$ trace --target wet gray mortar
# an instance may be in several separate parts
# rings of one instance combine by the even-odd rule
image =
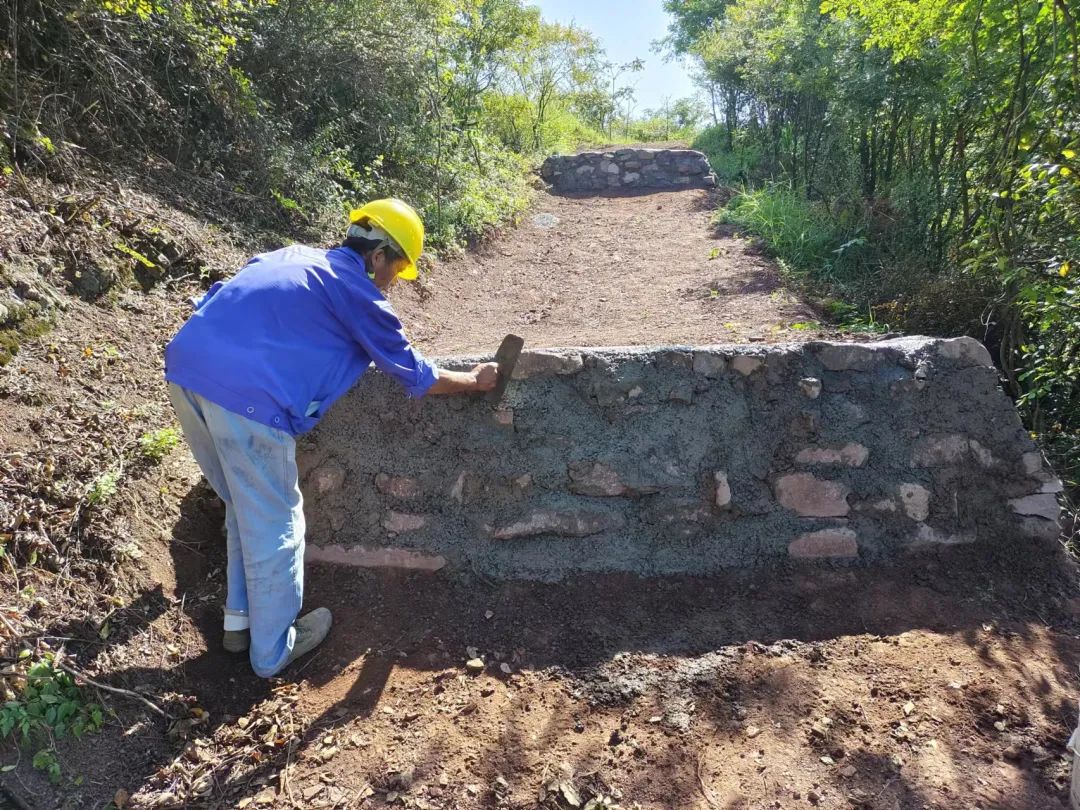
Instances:
[[[1057,535],[1053,520],[1015,515],[1008,501],[1048,489],[1051,472],[1031,467],[1034,448],[983,347],[971,339],[910,338],[873,344],[806,343],[801,345],[556,349],[522,358],[523,379],[512,381],[498,410],[477,396],[407,398],[386,376],[371,371],[298,446],[310,545],[402,549],[441,557],[451,571],[472,569],[489,576],[551,580],[576,572],[630,572],[644,575],[709,573],[727,567],[774,565],[792,558],[791,543],[805,534],[828,529],[855,532],[858,549],[822,557],[828,563],[880,562],[916,547],[964,542],[1011,544],[1023,554]],[[799,472],[846,485],[849,513],[842,517],[806,517],[777,502],[777,480]],[[585,514],[596,533],[565,537],[559,532],[497,540],[493,534],[539,509],[554,514]],[[620,495],[583,495],[571,491],[570,467],[591,461],[607,465],[628,489]],[[795,463],[804,448],[837,448],[855,442],[869,451],[864,466]],[[906,514],[896,490],[901,483],[916,483],[930,492],[929,515],[919,521]],[[374,485],[378,474],[410,479],[414,492],[387,494]],[[392,512],[421,517],[422,528],[393,533],[384,524]],[[954,458],[918,459],[926,444],[957,447]],[[715,474],[725,472],[731,489],[730,505],[717,506]],[[466,368],[488,357],[442,358],[444,368]],[[821,381],[820,396],[807,396],[805,379]]]

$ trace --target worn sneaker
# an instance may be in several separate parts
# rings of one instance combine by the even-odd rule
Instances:
[[[250,645],[250,631],[247,629],[235,631],[224,630],[223,643],[224,648],[227,652],[234,653],[239,653],[247,651]]]
[[[332,618],[331,612],[325,608],[318,608],[295,621],[296,635],[294,645],[291,654],[286,663],[289,664],[311,651],[323,641],[331,628]]]

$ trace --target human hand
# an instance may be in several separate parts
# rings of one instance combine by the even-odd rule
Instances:
[[[472,369],[472,373],[475,379],[474,390],[481,391],[487,391],[492,389],[496,386],[498,379],[498,365],[495,363],[484,363],[476,366]]]

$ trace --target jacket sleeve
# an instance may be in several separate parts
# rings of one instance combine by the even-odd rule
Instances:
[[[189,301],[196,311],[202,308],[224,285],[224,281],[215,281],[202,297],[191,297]]]
[[[335,286],[329,292],[336,317],[354,339],[370,357],[377,368],[400,382],[410,397],[422,397],[438,379],[438,369],[409,344],[400,321],[387,301],[381,297],[373,298],[348,285]]]

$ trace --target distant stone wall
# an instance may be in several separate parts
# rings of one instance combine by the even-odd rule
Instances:
[[[986,350],[975,340],[912,338],[879,343],[535,351],[525,354],[498,409],[475,397],[431,397],[410,402],[390,379],[373,372],[298,446],[312,560],[418,568],[474,569],[493,576],[550,579],[581,571],[622,571],[643,574],[707,573],[728,566],[760,566],[792,561],[882,561],[914,549],[967,543],[1000,544],[1024,554],[1057,537],[1059,482],[1043,462],[999,382]],[[448,367],[466,367],[477,358],[446,360]]]
[[[616,189],[664,189],[698,187],[715,187],[716,179],[704,154],[698,151],[685,149],[646,149],[625,148],[607,152],[585,152],[574,155],[555,155],[547,158],[541,168],[541,176],[558,191],[602,191]]]

